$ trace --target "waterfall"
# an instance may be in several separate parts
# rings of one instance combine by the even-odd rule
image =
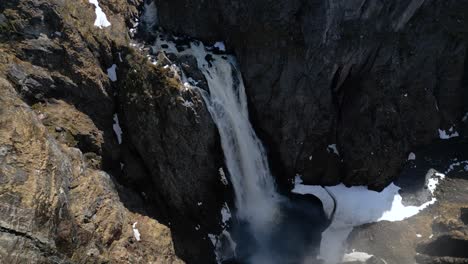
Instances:
[[[255,133],[249,120],[245,90],[241,74],[237,68],[235,60],[232,56],[209,54],[211,58],[207,61],[207,53],[202,43],[191,44],[192,55],[197,59],[198,66],[205,77],[209,88],[209,93],[203,91],[202,93],[211,115],[218,128],[226,163],[235,194],[235,198],[237,210],[237,217],[250,224],[253,234],[258,239],[268,233],[278,211],[278,196],[263,146]]]
[[[185,56],[193,56],[196,61],[196,66],[203,75],[208,87],[208,91],[195,86],[201,80],[194,80],[183,72],[179,72],[176,65],[164,67],[169,69],[182,79],[185,87],[196,89],[201,93],[209,111],[218,129],[226,164],[235,195],[235,215],[237,220],[232,228],[237,245],[236,258],[244,263],[263,264],[271,264],[275,263],[288,264],[301,263],[306,255],[315,255],[314,249],[310,250],[310,245],[319,243],[323,225],[327,220],[319,199],[311,196],[293,195],[287,198],[277,193],[276,186],[269,168],[266,153],[249,120],[247,101],[243,80],[234,57],[224,54],[216,54],[207,50],[201,42],[185,42],[179,39],[180,46],[170,41],[166,41],[160,37],[153,48],[154,52],[162,50],[180,57]]]

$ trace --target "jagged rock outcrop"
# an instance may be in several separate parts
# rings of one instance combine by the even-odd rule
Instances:
[[[336,183],[340,181],[354,185],[367,185],[374,189],[381,189],[397,176],[410,150],[438,139],[438,128],[446,130],[452,127],[460,133],[467,124],[461,121],[468,109],[468,95],[466,87],[466,59],[468,22],[465,17],[468,7],[465,1],[437,1],[433,0],[393,1],[341,0],[319,1],[283,0],[235,1],[219,0],[197,1],[181,0],[167,1],[155,0],[158,10],[159,24],[167,30],[213,42],[224,40],[238,58],[245,79],[250,105],[251,117],[258,133],[266,144],[281,181],[286,183],[297,173],[302,174],[306,183]],[[328,145],[336,144],[338,157]]]

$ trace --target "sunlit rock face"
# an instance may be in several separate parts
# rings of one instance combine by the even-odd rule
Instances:
[[[253,125],[274,161],[274,172],[280,179],[280,184],[290,184],[296,173],[302,174],[306,183],[336,184],[340,181],[353,185],[367,185],[380,190],[396,177],[409,153],[414,147],[427,144],[439,137],[438,129],[448,132],[451,127],[458,132],[466,125],[461,121],[467,110],[467,95],[464,91],[466,47],[467,41],[465,36],[466,20],[462,18],[468,7],[464,1],[383,1],[379,2],[353,1],[292,1],[286,0],[264,1],[227,1],[223,0],[193,1],[184,0],[168,1],[156,1],[160,25],[170,31],[185,34],[213,43],[224,39],[228,50],[236,53],[245,82]],[[336,144],[339,155],[327,151],[327,146]]]

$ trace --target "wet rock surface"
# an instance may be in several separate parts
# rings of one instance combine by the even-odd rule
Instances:
[[[461,121],[467,110],[466,73],[467,21],[464,15],[468,7],[464,1],[341,1],[337,0],[329,1],[226,1],[222,0],[198,1],[179,0],[173,1],[157,1],[159,24],[171,31],[213,42],[225,39],[227,48],[235,53],[240,62],[250,103],[249,107],[253,124],[268,149],[278,176],[283,184],[289,183],[296,173],[302,174],[305,182],[331,184],[342,181],[350,185],[367,185],[379,191],[398,175],[408,154],[414,147],[428,144],[438,137],[438,128],[446,130],[453,126],[459,132],[467,125]],[[326,147],[335,143],[340,157],[329,155]]]

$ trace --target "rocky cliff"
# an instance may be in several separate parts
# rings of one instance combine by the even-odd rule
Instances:
[[[152,51],[146,46],[131,40],[144,5],[143,0],[62,1],[58,0],[7,0],[0,3],[0,263],[213,263],[215,258],[208,234],[218,234],[222,225],[220,212],[224,202],[233,198],[230,189],[221,180],[220,170],[223,166],[223,157],[216,128],[198,91],[185,89],[179,71],[151,63]],[[410,151],[435,141],[440,137],[466,136],[468,104],[467,80],[468,2],[452,0],[372,1],[241,0],[169,1],[155,0],[159,29],[200,39],[206,42],[225,41],[228,49],[238,58],[246,85],[252,124],[267,148],[272,167],[282,188],[287,189],[295,173],[303,174],[304,183],[367,185],[374,189],[381,189],[398,175]],[[193,76],[197,75],[192,57],[183,57],[178,63]],[[143,20],[138,37],[151,41],[152,36]]]
[[[442,1],[426,0],[398,1],[339,0],[319,1],[286,0],[232,1],[218,0],[198,1],[180,0],[168,1],[156,0],[160,25],[171,31],[213,42],[223,40],[239,60],[246,83],[252,122],[268,148],[280,181],[286,183],[297,173],[302,174],[307,183],[333,184],[342,181],[350,185],[367,185],[374,189],[381,189],[397,176],[410,151],[439,138],[438,129],[445,130],[452,128],[460,133],[463,128],[462,118],[468,110],[466,58],[468,21],[466,17],[468,3],[464,1]]]
[[[139,19],[143,1],[62,1],[20,0],[0,2],[0,190],[0,262],[31,263],[180,263],[184,261],[210,263],[214,258],[211,242],[206,234],[220,232],[220,212],[224,199],[223,188],[218,171],[222,164],[222,156],[215,127],[198,93],[184,91],[180,79],[170,72],[152,65],[145,56],[146,52],[130,44],[130,31]],[[192,107],[185,107],[184,100],[193,102]]]

